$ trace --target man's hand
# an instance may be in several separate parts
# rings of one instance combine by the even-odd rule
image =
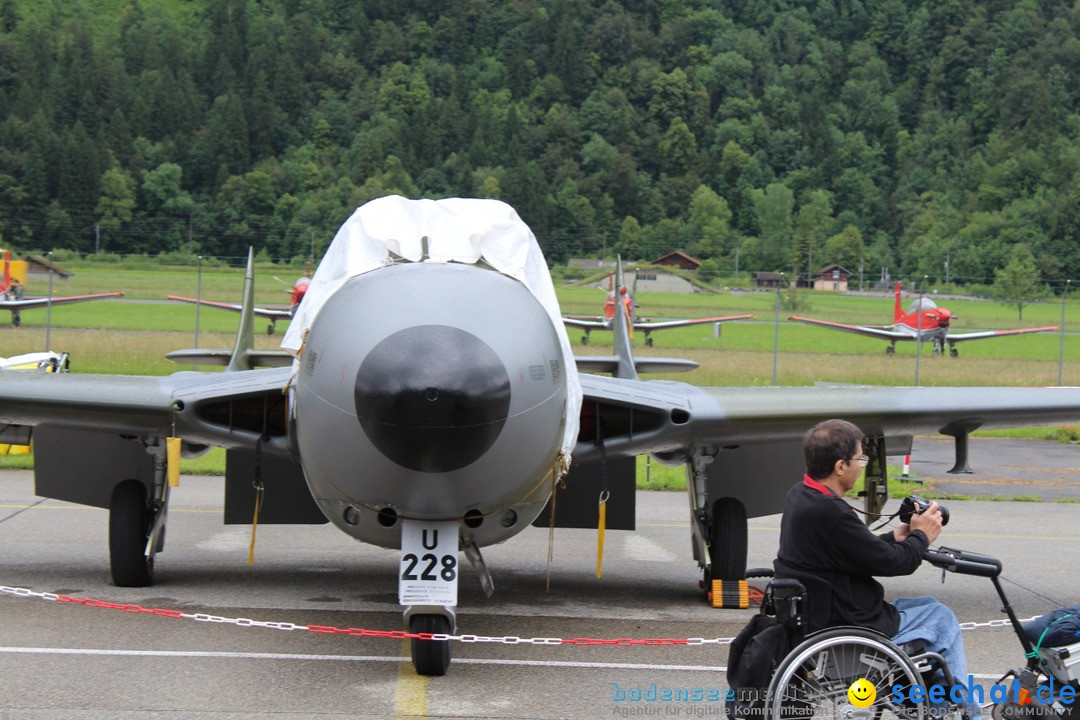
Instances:
[[[911,528],[909,524],[907,523],[900,522],[892,531],[895,542],[903,542],[910,534]]]
[[[912,515],[910,522],[910,531],[919,530],[925,534],[931,544],[935,542],[942,529],[942,517],[938,503],[934,500],[928,508],[920,513]],[[896,536],[895,530],[893,535]]]

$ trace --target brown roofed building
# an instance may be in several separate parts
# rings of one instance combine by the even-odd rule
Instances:
[[[671,266],[678,267],[684,270],[694,272],[703,264],[700,261],[690,256],[681,250],[677,250],[667,254],[650,263],[654,265]]]

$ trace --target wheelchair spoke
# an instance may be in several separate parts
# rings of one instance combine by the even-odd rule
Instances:
[[[867,718],[886,720],[920,720],[925,717],[925,704],[894,703],[894,688],[906,697],[911,686],[919,682],[918,674],[910,659],[884,638],[856,630],[833,630],[810,637],[790,654],[778,668],[771,687],[771,716],[783,720],[799,718]],[[877,696],[866,706],[849,696],[848,690],[858,679],[864,679],[874,686]]]

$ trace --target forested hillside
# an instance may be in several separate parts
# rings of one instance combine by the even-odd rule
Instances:
[[[885,265],[895,274],[986,283],[1020,245],[1029,249],[1042,279],[1053,284],[1080,273],[1080,5],[1052,0],[570,0],[375,0],[0,0],[0,245],[25,251],[64,248],[82,252],[243,254],[248,244],[282,259],[319,254],[353,207],[389,192],[413,197],[478,196],[505,199],[531,224],[551,262],[607,252],[648,259],[681,247],[717,270],[801,270],[834,262],[875,275]]]

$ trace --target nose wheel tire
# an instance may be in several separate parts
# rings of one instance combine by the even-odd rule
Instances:
[[[413,638],[411,642],[411,653],[414,666],[418,675],[427,676],[444,676],[450,664],[450,645],[449,641],[422,640]],[[443,615],[429,614],[418,614],[411,617],[409,623],[409,633],[449,634],[451,630],[449,619]]]
[[[153,557],[148,558],[145,553],[153,517],[148,504],[146,486],[138,480],[128,479],[115,486],[110,498],[109,535],[110,569],[114,583],[121,587],[145,587],[152,584],[153,574]]]

